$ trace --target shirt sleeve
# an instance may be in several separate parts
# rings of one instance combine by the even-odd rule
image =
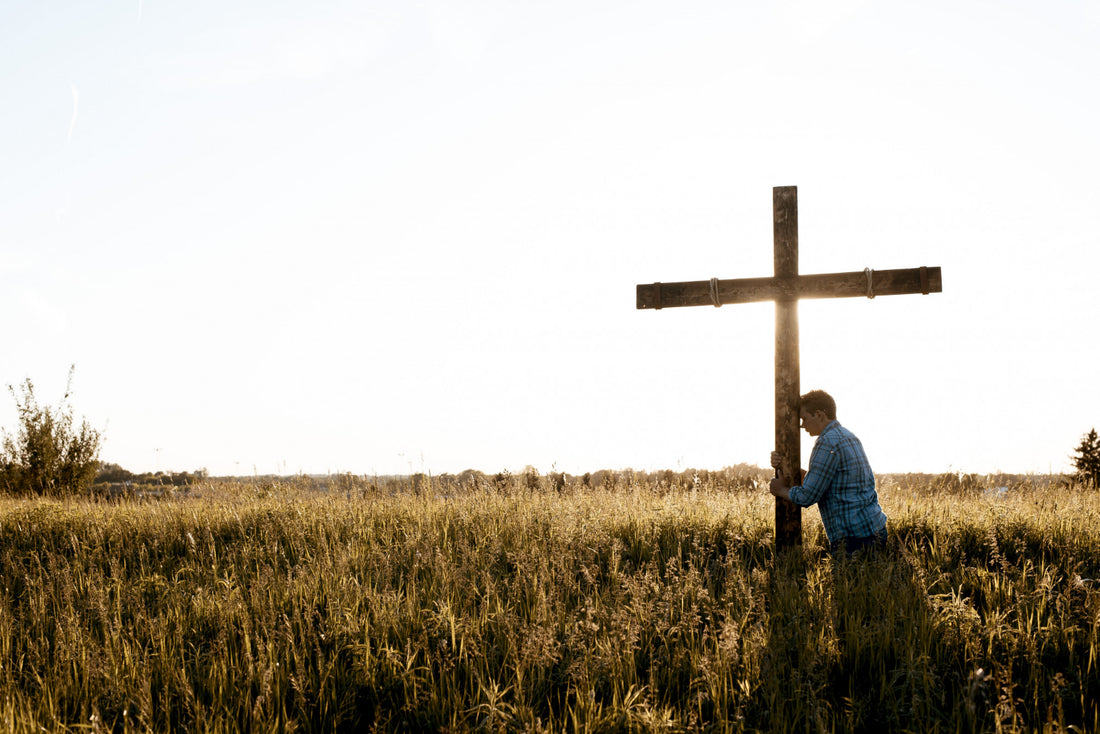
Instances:
[[[815,446],[812,453],[807,474],[801,485],[791,488],[789,492],[790,499],[794,504],[804,507],[810,506],[818,502],[833,484],[839,467],[839,456],[838,448],[834,446]]]

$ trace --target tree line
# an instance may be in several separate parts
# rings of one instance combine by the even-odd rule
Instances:
[[[71,367],[64,396],[57,406],[43,405],[37,399],[32,381],[28,378],[17,389],[8,386],[16,406],[18,428],[14,434],[3,429],[0,444],[0,492],[11,495],[59,496],[86,493],[95,483],[185,486],[208,479],[205,468],[190,472],[133,473],[116,464],[100,462],[102,434],[83,419],[78,423],[69,402],[73,372]],[[529,488],[548,487],[558,491],[580,487],[595,488],[614,484],[626,475],[651,477],[671,489],[685,489],[705,485],[745,488],[755,486],[760,468],[741,464],[715,472],[701,470],[645,472],[602,470],[577,476],[552,471],[544,476],[530,466],[517,476],[505,471],[490,476],[470,469],[453,478],[458,485],[493,486],[501,489],[518,485]],[[1094,427],[1083,436],[1072,459],[1076,471],[1073,480],[1087,485],[1100,486],[1100,437]],[[430,487],[430,480],[417,483]]]

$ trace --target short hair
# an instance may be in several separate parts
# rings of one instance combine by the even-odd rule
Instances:
[[[834,398],[823,390],[813,390],[808,392],[800,397],[800,405],[801,409],[812,415],[818,411],[824,411],[829,420],[836,420],[836,406]]]

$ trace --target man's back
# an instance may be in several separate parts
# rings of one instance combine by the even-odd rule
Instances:
[[[811,453],[808,471],[802,485],[790,489],[790,500],[801,507],[817,503],[827,535],[832,544],[847,538],[867,538],[879,534],[885,529],[887,518],[878,503],[874,475],[862,445],[857,437],[834,419],[826,427],[817,439]]]

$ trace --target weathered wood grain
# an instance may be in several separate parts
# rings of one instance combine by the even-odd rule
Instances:
[[[732,279],[718,279],[717,291],[721,305],[769,301],[857,297],[866,297],[868,293],[867,274],[863,271],[838,273],[810,274],[793,277],[767,277]],[[713,306],[709,281],[695,281],[641,284],[637,286],[637,309],[669,308],[691,306]],[[874,270],[872,276],[873,295],[878,296],[924,293],[920,268],[904,269]],[[928,293],[942,292],[941,267],[925,267]],[[657,291],[661,294],[659,304],[657,300]]]
[[[785,459],[781,472],[788,478],[799,478],[800,458],[800,374],[798,304],[796,299],[784,298],[776,300],[775,378],[775,448]],[[775,281],[783,283],[798,282],[798,264],[797,191],[795,187],[778,187],[773,190],[773,228]],[[777,497],[775,501],[776,548],[787,548],[801,544],[801,508],[787,500]]]

